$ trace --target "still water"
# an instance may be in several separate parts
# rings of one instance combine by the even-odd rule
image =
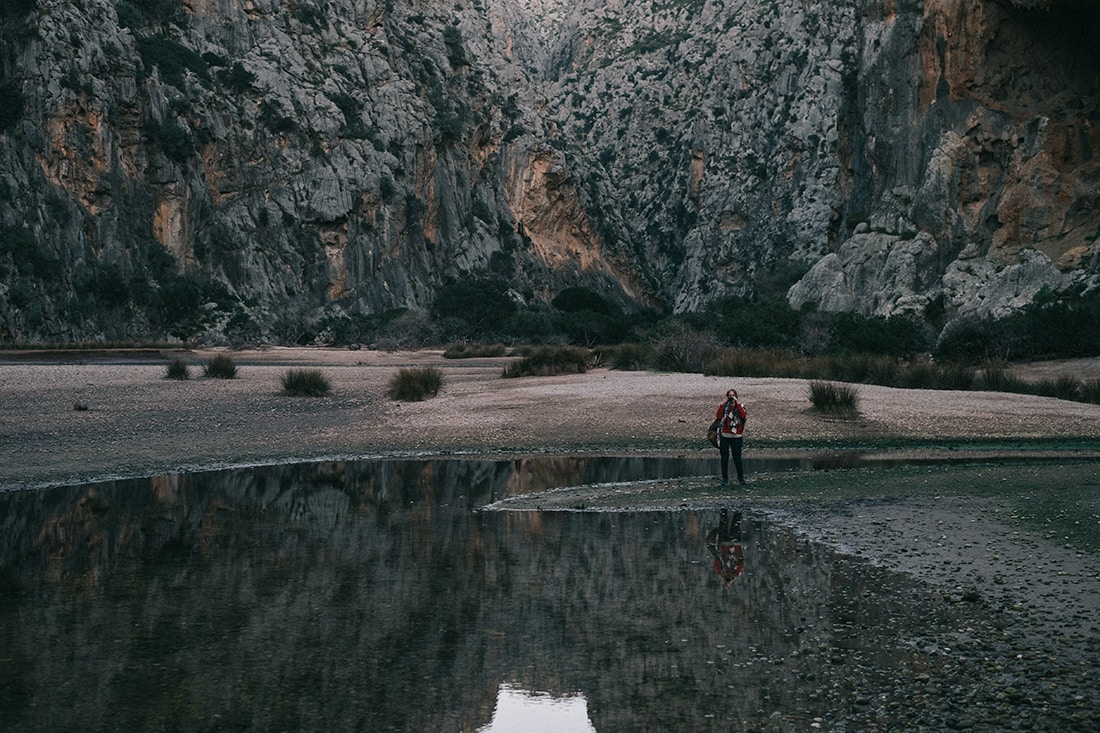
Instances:
[[[592,731],[808,729],[853,694],[851,677],[829,671],[859,665],[861,684],[887,688],[929,664],[907,641],[914,588],[909,581],[835,553],[735,504],[707,511],[651,513],[477,512],[495,499],[554,486],[711,473],[715,462],[678,458],[545,457],[521,460],[395,460],[317,463],[157,477],[49,490],[0,492],[0,731]]]

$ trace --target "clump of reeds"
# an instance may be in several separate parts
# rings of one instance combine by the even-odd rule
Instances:
[[[507,351],[505,345],[498,343],[491,344],[477,343],[460,343],[450,345],[443,353],[444,358],[454,359],[498,357],[506,356]]]
[[[518,360],[505,367],[502,376],[508,378],[527,376],[548,376],[564,374],[586,373],[589,359],[588,350],[579,347],[565,346],[545,346],[534,349]]]
[[[190,369],[186,362],[177,357],[171,360],[166,367],[166,371],[165,378],[177,380],[187,380],[191,378]]]
[[[642,371],[648,369],[654,360],[654,349],[647,344],[631,343],[623,343],[617,345],[600,348],[600,357],[601,363],[608,365],[611,369],[627,371]]]
[[[977,377],[975,370],[966,365],[953,362],[941,365],[937,383],[935,387],[939,389],[956,390],[973,390]]]
[[[678,372],[702,372],[713,357],[716,350],[712,334],[683,329],[672,331],[653,342],[653,363],[657,369]]]
[[[1026,393],[1032,390],[1030,385],[1023,379],[1014,374],[999,362],[987,362],[981,367],[976,383],[982,390],[1018,393]]]
[[[703,369],[703,374],[711,376],[746,377],[801,377],[807,369],[807,361],[782,350],[771,349],[723,348],[713,353]]]
[[[1080,397],[1081,401],[1093,404],[1100,404],[1100,378],[1089,380],[1082,383]]]
[[[1061,375],[1054,378],[1041,380],[1033,386],[1032,391],[1038,395],[1054,397],[1060,399],[1080,402],[1083,389],[1082,381],[1070,375]]]
[[[401,368],[391,379],[388,385],[387,394],[391,399],[402,401],[421,401],[430,396],[437,396],[443,384],[443,375],[442,371],[434,367]]]
[[[281,377],[284,395],[292,396],[315,397],[323,397],[331,394],[331,385],[328,379],[319,369],[291,369]]]
[[[234,379],[237,375],[237,367],[232,358],[226,355],[216,355],[207,360],[203,368],[203,376],[208,377],[226,379]]]
[[[809,398],[812,405],[823,414],[832,416],[849,418],[858,415],[858,392],[853,386],[815,380],[809,383]]]

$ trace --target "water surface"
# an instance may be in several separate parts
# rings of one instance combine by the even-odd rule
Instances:
[[[558,486],[712,472],[714,462],[683,458],[546,457],[531,459],[331,462],[169,476],[36,491],[0,492],[0,730],[25,731],[323,730],[328,731],[722,731],[752,727],[792,731],[866,718],[888,728],[923,715],[906,684],[939,675],[962,679],[967,672],[920,642],[934,619],[951,623],[960,610],[947,607],[911,580],[843,556],[735,503],[712,510],[651,513],[478,512],[474,509],[506,496]]]

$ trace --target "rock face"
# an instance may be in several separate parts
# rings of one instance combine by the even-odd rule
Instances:
[[[1012,3],[948,0],[827,3],[781,2],[612,2],[574,8],[551,67],[556,118],[571,137],[582,140],[604,165],[629,212],[622,218],[654,271],[664,274],[661,296],[677,309],[695,309],[719,292],[758,292],[777,272],[809,270],[787,293],[791,304],[883,315],[924,312],[931,304],[953,316],[1000,313],[1026,303],[1044,285],[1058,291],[1076,280],[1096,280],[1099,225],[1096,136],[1098,89],[1096,39],[1100,34],[1100,10],[1079,2]]]
[[[0,327],[11,340],[84,340],[184,333],[282,338],[299,323],[429,307],[440,284],[474,275],[492,273],[532,300],[547,300],[566,286],[583,284],[621,303],[690,311],[723,294],[784,293],[792,305],[875,314],[942,312],[949,318],[1009,312],[1040,290],[1095,284],[1100,268],[1100,156],[1095,155],[1100,97],[1100,8],[1075,0],[891,0],[809,3],[799,0],[512,2],[433,3],[408,0],[283,3],[272,0],[3,0],[0,8]]]

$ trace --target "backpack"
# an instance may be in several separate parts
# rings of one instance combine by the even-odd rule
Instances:
[[[716,418],[711,424],[707,432],[707,439],[715,448],[719,448],[718,433],[721,422],[721,418]]]

